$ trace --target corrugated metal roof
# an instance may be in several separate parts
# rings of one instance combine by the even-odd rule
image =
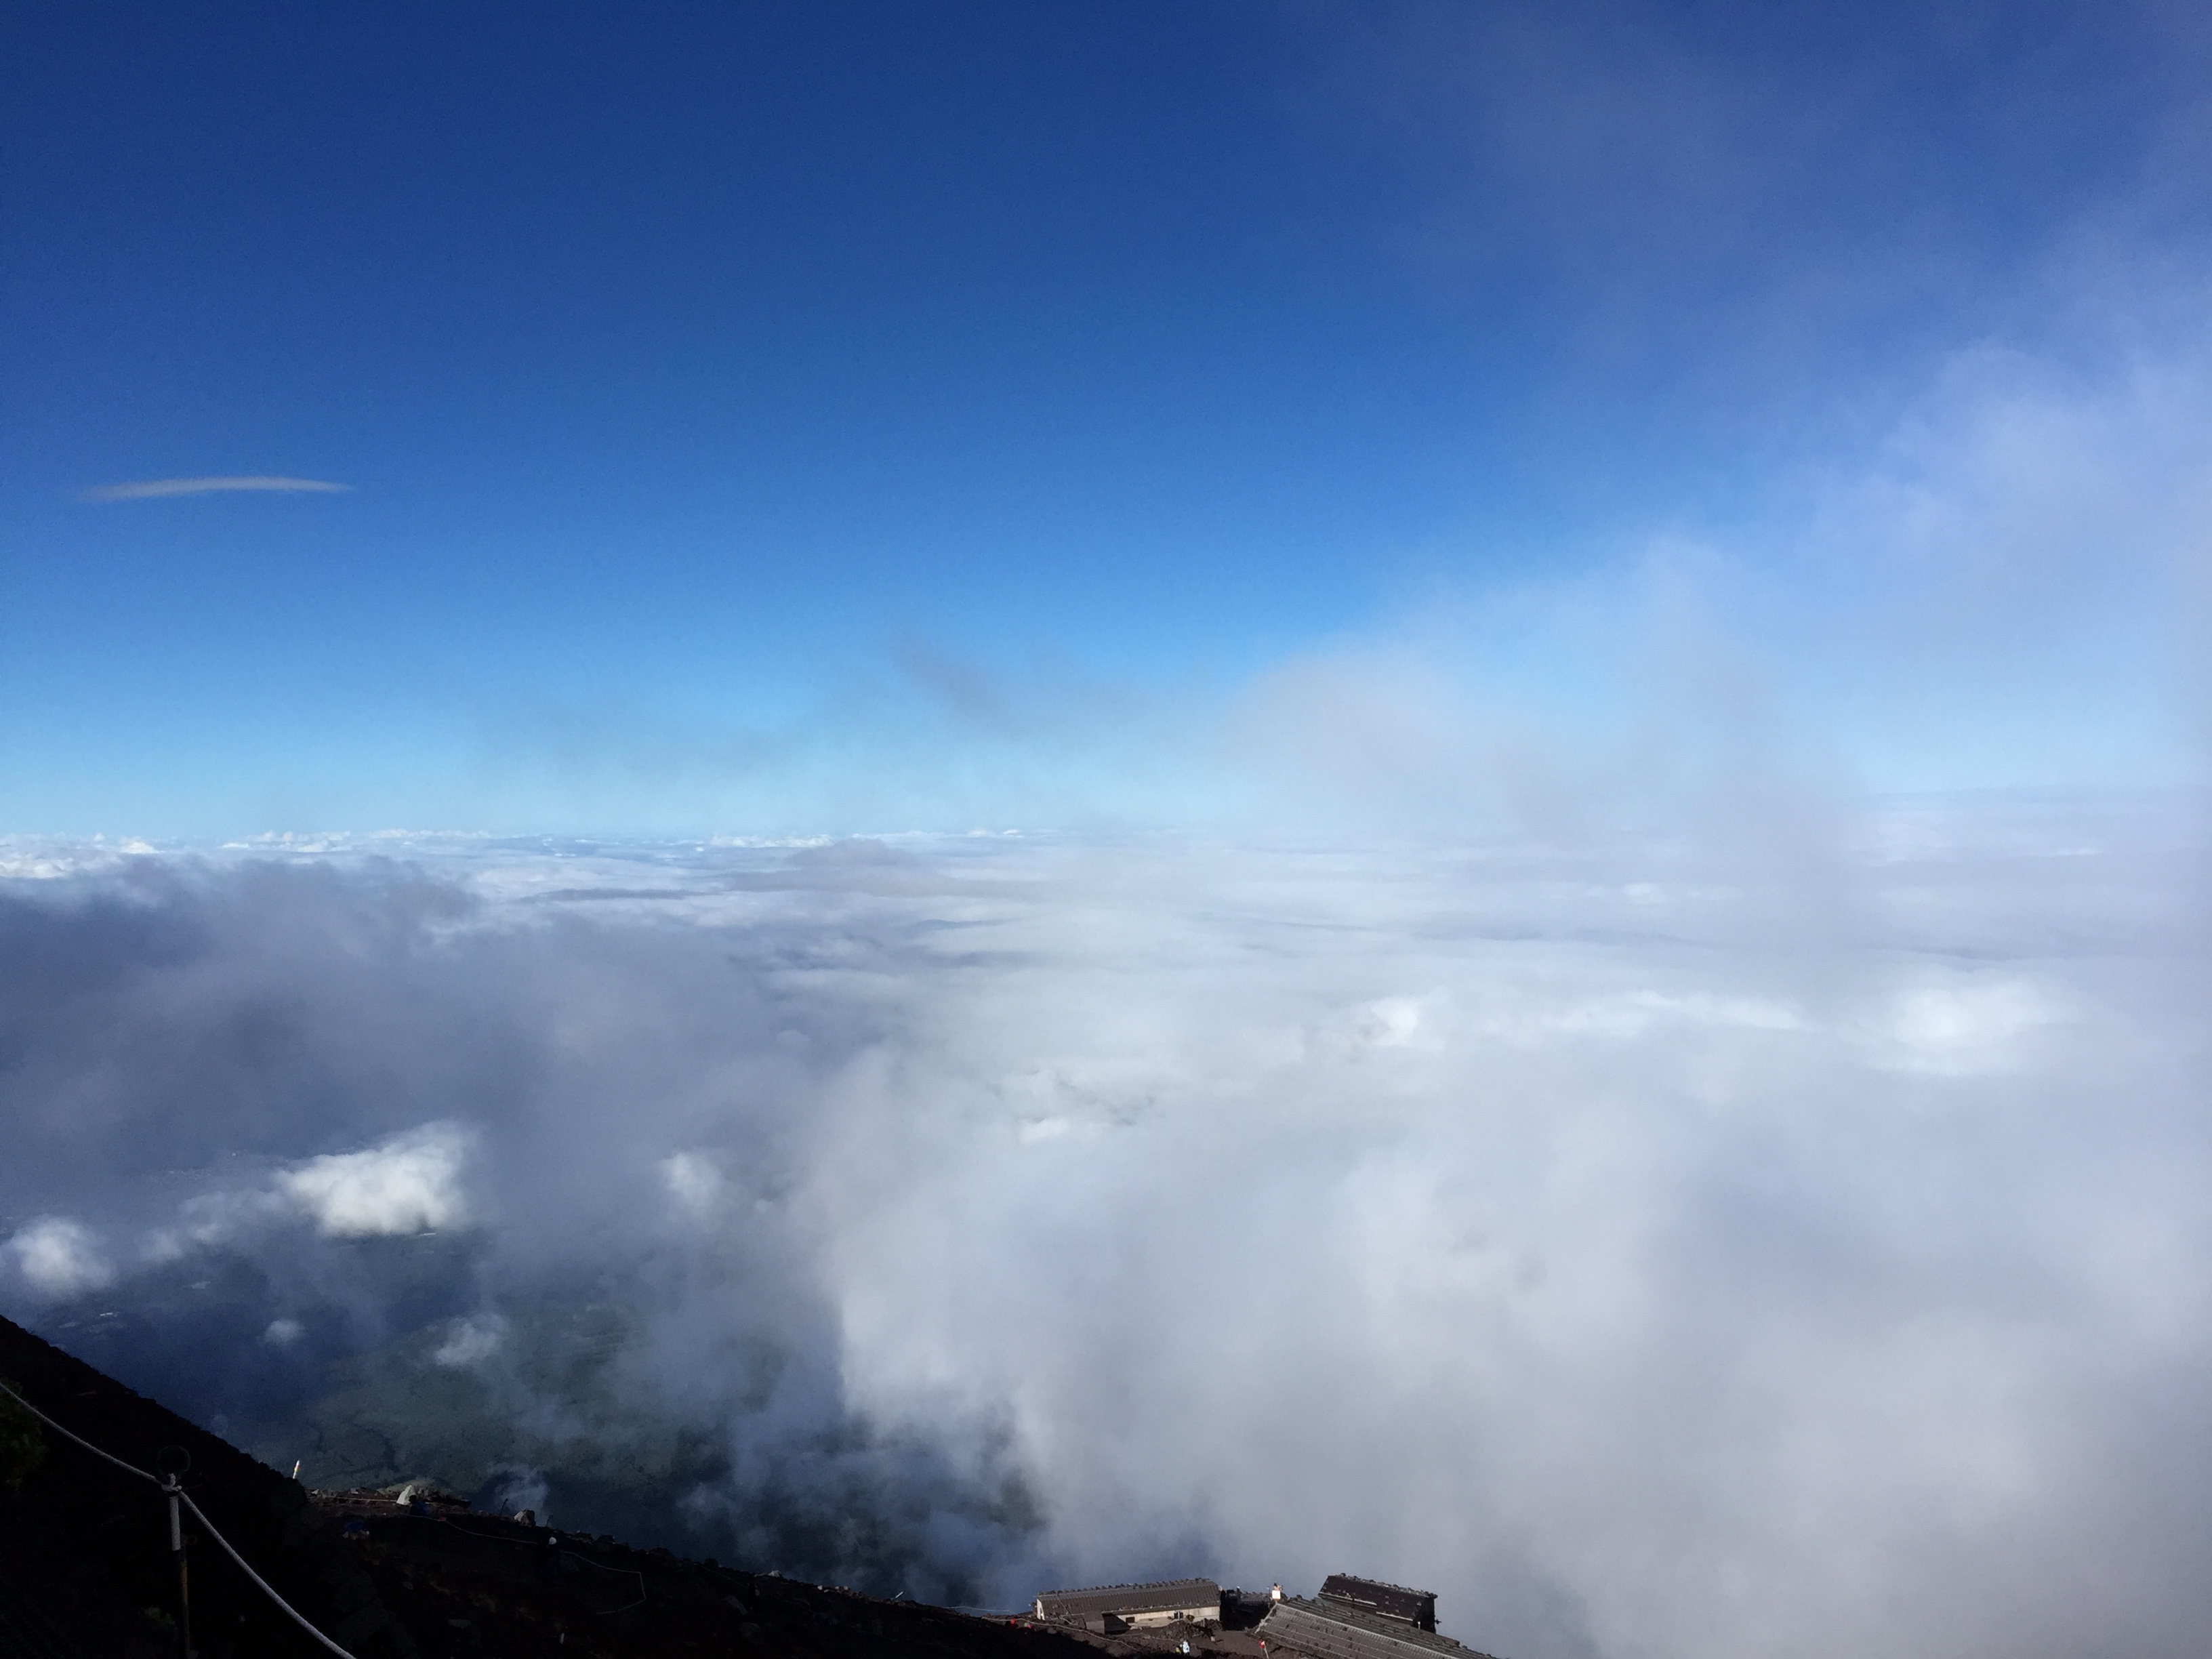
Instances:
[[[1439,1654],[1453,1659],[1493,1659],[1452,1639],[1339,1602],[1291,1596],[1273,1607],[1255,1632],[1273,1647],[1278,1644],[1324,1659],[1432,1659]]]
[[[1332,1574],[1324,1581],[1320,1594],[1324,1600],[1340,1601],[1396,1620],[1402,1620],[1425,1630],[1434,1630],[1436,1594],[1346,1574]]]
[[[1199,1607],[1218,1613],[1220,1588],[1211,1579],[1193,1578],[1044,1592],[1037,1599],[1046,1617],[1077,1618],[1103,1613],[1121,1614]]]

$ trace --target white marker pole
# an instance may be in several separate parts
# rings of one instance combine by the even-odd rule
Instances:
[[[179,1644],[181,1659],[192,1659],[190,1628],[188,1573],[182,1539],[177,1476],[171,1474],[165,1483],[168,1500],[169,1540],[177,1570],[179,1589]]]

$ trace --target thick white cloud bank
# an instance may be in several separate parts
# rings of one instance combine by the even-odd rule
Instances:
[[[361,1152],[321,1155],[279,1174],[277,1188],[314,1218],[324,1233],[336,1237],[410,1234],[454,1224],[465,1218],[465,1205],[458,1182],[467,1137],[453,1124],[432,1124]]]
[[[86,1228],[64,1218],[45,1217],[23,1226],[5,1242],[4,1252],[24,1285],[33,1293],[45,1297],[64,1297],[105,1287],[116,1277]]]
[[[1436,1587],[1448,1632],[1508,1656],[2193,1654],[2212,1619],[2212,1260],[2201,842],[2190,802],[2104,797],[1782,814],[1747,803],[1732,835],[1571,847],[944,838],[783,847],[585,848],[421,841],[199,858],[47,845],[0,896],[8,947],[6,1302],[72,1345],[137,1284],[226,1295],[219,1263],[251,1263],[236,1345],[264,1368],[419,1333],[410,1376],[479,1383],[517,1418],[571,1412],[519,1359],[562,1308],[616,1310],[624,1418],[574,1431],[635,1436],[645,1412],[713,1440],[716,1455],[671,1474],[671,1501],[721,1556],[1009,1605],[1045,1585],[1193,1571],[1301,1589],[1341,1569]],[[466,1251],[437,1306],[374,1263]],[[520,1455],[500,1479],[559,1510],[562,1480]]]

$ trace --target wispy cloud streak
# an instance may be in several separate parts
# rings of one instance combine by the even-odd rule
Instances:
[[[240,475],[170,478],[117,483],[83,490],[79,499],[89,502],[107,502],[218,493],[249,492],[349,494],[353,486],[329,481],[270,475]]]

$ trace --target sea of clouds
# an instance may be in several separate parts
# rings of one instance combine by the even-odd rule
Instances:
[[[1186,1573],[1302,1589],[1342,1569],[1438,1589],[1446,1631],[1508,1656],[2185,1653],[2212,1620],[2212,1225],[2202,833],[2185,798],[2107,793],[1882,802],[1747,823],[1740,836],[1297,841],[1249,836],[896,836],[782,844],[604,845],[388,836],[185,850],[15,841],[0,890],[0,1307],[262,1452],[337,1468],[333,1390],[422,1468],[575,1527],[621,1527],[745,1564],[972,1605],[1015,1605],[1048,1585]]]

